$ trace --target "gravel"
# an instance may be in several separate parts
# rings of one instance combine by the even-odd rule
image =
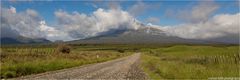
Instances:
[[[25,76],[17,78],[18,79],[40,79],[122,79],[141,80],[145,80],[149,78],[146,75],[139,66],[140,62],[140,53],[135,53],[133,55],[117,59],[101,63],[86,65],[78,67],[74,67],[74,68],[60,70],[47,72],[33,75]]]

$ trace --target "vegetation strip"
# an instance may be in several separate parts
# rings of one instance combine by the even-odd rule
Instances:
[[[117,50],[119,49],[113,50],[100,50],[88,51],[84,51],[85,48],[80,48],[82,47],[76,46],[72,47],[71,53],[65,54],[60,53],[56,51],[54,47],[35,47],[31,48],[31,46],[29,47],[1,47],[1,64],[1,78],[11,78],[32,74],[41,73],[43,72],[57,70],[67,68],[89,64],[102,62],[110,60],[129,55],[132,52],[124,52]]]
[[[163,47],[164,48],[148,49],[144,50],[145,53],[142,56],[142,68],[143,66],[145,72],[153,79],[207,79],[213,77],[223,77],[227,78],[240,77],[239,74],[239,64],[240,60],[239,53],[239,46],[218,47],[206,46],[189,46],[179,45],[181,46]]]

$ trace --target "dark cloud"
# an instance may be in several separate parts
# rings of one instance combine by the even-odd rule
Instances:
[[[13,30],[9,27],[1,27],[0,32],[1,30],[1,38],[4,37],[15,38],[20,36],[18,32],[15,30]],[[4,24],[0,26],[5,26],[5,24]]]

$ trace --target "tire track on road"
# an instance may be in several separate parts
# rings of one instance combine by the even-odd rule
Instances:
[[[125,57],[113,60],[100,63],[93,64],[67,69],[60,70],[47,72],[33,75],[25,76],[17,78],[18,79],[135,79],[139,80],[139,79],[143,80],[147,79],[147,77],[143,71],[139,66],[140,62],[140,53],[135,53],[135,54]]]

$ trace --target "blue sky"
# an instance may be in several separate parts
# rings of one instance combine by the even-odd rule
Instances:
[[[94,1],[18,1],[14,2],[10,1],[3,1],[2,3],[2,7],[8,7],[12,6],[16,8],[17,12],[25,11],[27,9],[32,9],[37,11],[44,20],[49,24],[53,24],[55,23],[55,19],[54,12],[61,9],[62,10],[71,13],[75,11],[86,14],[90,15],[99,8],[108,9],[108,5],[109,1],[98,2]],[[143,22],[148,18],[151,17],[160,18],[159,22],[158,22],[154,24],[161,25],[165,25],[163,26],[170,25],[174,25],[178,24],[183,23],[183,21],[178,19],[167,16],[166,15],[166,11],[170,10],[174,11],[181,10],[189,9],[194,6],[198,4],[200,1],[141,1],[143,3],[147,5],[160,5],[158,6],[157,6],[153,9],[149,9],[142,12],[137,16],[135,16],[135,18]],[[240,12],[239,11],[237,4],[237,2],[233,0],[231,1],[226,1],[220,0],[222,1],[215,1],[219,6],[220,4],[220,8],[216,10],[213,15],[217,14],[228,13],[232,14]],[[133,5],[138,3],[139,1],[118,1],[120,2],[116,2],[122,9],[126,11],[133,6]]]

